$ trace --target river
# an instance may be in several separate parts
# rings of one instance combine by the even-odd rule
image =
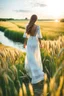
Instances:
[[[0,31],[0,43],[4,44],[4,45],[13,47],[18,49],[22,51],[22,52],[26,52],[26,50],[27,49],[23,48],[23,44],[19,42],[15,42],[9,39],[5,36],[4,37],[4,32]]]

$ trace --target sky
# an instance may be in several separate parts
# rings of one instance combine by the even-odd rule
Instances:
[[[12,18],[19,19],[23,19],[27,17],[27,18],[31,18],[29,17],[33,14],[36,14],[37,15],[39,19],[55,19],[64,18],[64,0],[0,0],[0,18]]]

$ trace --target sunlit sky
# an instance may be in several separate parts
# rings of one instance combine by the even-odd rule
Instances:
[[[38,18],[43,19],[54,19],[63,18],[64,16],[64,0],[0,0],[0,18],[12,18],[19,19],[23,19],[27,17],[28,18],[30,18],[31,15],[34,14],[38,15]]]

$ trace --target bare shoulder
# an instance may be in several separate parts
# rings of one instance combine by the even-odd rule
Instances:
[[[37,27],[39,26],[35,24],[34,26]]]
[[[34,28],[38,29],[39,27],[40,26],[35,24],[34,27]]]
[[[40,28],[40,26],[39,25],[35,25],[37,30],[41,29]]]
[[[34,25],[38,28],[40,28],[40,26],[38,25]]]

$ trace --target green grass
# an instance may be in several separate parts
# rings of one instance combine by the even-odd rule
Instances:
[[[24,41],[23,35],[24,31],[24,28],[22,28],[24,27],[20,28],[14,24],[10,22],[0,22],[0,30],[3,31],[5,36],[14,41],[21,42],[23,43]]]
[[[1,26],[0,27],[0,31],[4,31],[3,32],[7,29],[5,27]]]
[[[18,32],[17,30],[17,32],[14,30],[10,30],[6,29],[4,35],[10,39],[17,42],[22,42],[23,43],[24,42],[23,33],[24,32]]]

